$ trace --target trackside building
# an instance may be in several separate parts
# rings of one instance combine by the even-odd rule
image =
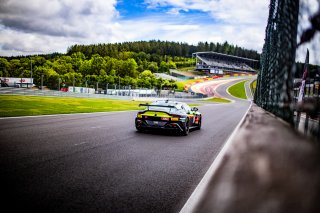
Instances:
[[[257,60],[246,58],[229,55],[215,52],[197,52],[192,54],[192,56],[196,58],[196,70],[206,72],[211,74],[215,74],[220,75],[226,74],[243,73],[256,74],[256,71],[259,67],[259,61]]]

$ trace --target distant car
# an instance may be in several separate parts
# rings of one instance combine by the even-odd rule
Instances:
[[[202,121],[202,116],[200,112],[198,112],[198,108],[194,107],[192,108],[188,105],[186,103],[166,100],[156,101],[150,104],[141,104],[138,106],[147,106],[144,110],[138,112],[135,120],[135,124],[137,131],[142,131],[150,129],[158,129],[169,130],[177,132],[183,135],[188,135],[190,129],[200,129]]]

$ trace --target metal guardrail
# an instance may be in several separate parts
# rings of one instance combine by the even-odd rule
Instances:
[[[128,99],[141,98],[159,98],[192,99],[204,98],[208,96],[199,93],[193,95],[189,93],[181,92],[169,93],[169,91],[164,90],[158,94],[153,93],[149,94],[142,93],[140,94],[136,92],[129,92],[129,90],[120,90],[117,92],[112,92],[110,91],[106,94],[103,93],[97,94],[82,93],[66,92],[51,90],[37,90],[22,88],[2,87],[0,90],[0,94],[5,95],[24,95],[43,96],[47,96],[70,97],[94,98]],[[145,91],[147,89],[141,89],[141,91]]]

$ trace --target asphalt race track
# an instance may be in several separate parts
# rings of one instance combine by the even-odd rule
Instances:
[[[230,104],[214,104],[206,103],[198,107],[203,116],[202,129],[190,132],[189,136],[176,136],[172,134],[158,133],[137,133],[134,127],[135,112],[81,114],[5,119],[0,119],[0,165],[1,191],[5,198],[1,202],[2,209],[9,208],[9,213],[15,210],[39,212],[179,212],[199,182],[250,105],[249,101],[237,101]]]

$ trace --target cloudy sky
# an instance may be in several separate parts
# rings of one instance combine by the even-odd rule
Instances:
[[[74,44],[87,44],[132,41],[157,39],[171,41],[187,42],[194,45],[200,41],[217,42],[227,42],[261,52],[264,40],[264,33],[267,21],[269,0],[137,0],[8,0],[0,0],[0,56],[39,54],[55,52],[65,53],[68,47]]]
[[[146,41],[154,39],[183,42],[196,45],[199,41],[218,42],[228,41],[230,43],[260,52],[264,43],[265,29],[267,23],[269,0],[22,0],[0,0],[0,56],[22,55],[39,54],[57,52],[65,53],[68,47],[75,44],[89,44],[145,40]],[[320,0],[303,0],[314,3]],[[306,47],[299,50],[304,55]]]

